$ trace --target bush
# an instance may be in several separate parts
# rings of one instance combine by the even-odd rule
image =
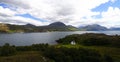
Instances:
[[[110,44],[110,42],[108,38],[102,37],[103,38],[99,37],[89,37],[85,38],[85,39],[81,41],[81,44],[89,46],[93,45],[100,46],[106,46]]]
[[[44,54],[45,56],[55,61],[56,62],[105,62],[103,61],[107,62],[109,61],[102,59],[105,57],[102,57],[98,51],[90,49],[78,48],[68,48],[62,47],[58,48],[52,47],[48,49],[44,52]]]
[[[15,54],[16,50],[14,46],[10,46],[7,42],[5,45],[1,47],[0,52],[0,56],[9,56]]]
[[[110,56],[105,54],[104,57],[105,61],[108,62],[114,62],[113,58]]]
[[[29,46],[17,46],[16,49],[18,51],[43,51],[48,48],[49,45],[47,44],[33,44]]]

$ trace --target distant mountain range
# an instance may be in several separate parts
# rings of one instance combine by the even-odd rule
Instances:
[[[61,22],[55,22],[48,25],[44,26],[36,26],[31,24],[21,25],[16,25],[6,24],[2,24],[1,22],[0,27],[0,32],[4,33],[7,32],[41,32],[54,31],[74,31],[78,30],[78,28],[68,25],[68,26]]]
[[[68,26],[61,22],[56,22],[52,23],[46,26],[39,26],[39,29],[45,31],[75,31],[79,29],[77,28],[72,26]]]
[[[119,28],[114,27],[110,28],[110,30],[115,30],[120,31],[120,28]]]
[[[88,31],[102,31],[109,30],[105,27],[101,26],[97,24],[92,24],[94,25],[88,25],[83,27],[79,27],[79,30]]]
[[[96,24],[91,24],[93,25],[82,26],[84,27],[79,27],[79,30],[84,31],[120,31],[120,27],[115,28],[117,27],[107,28],[106,27]]]
[[[114,27],[109,29],[100,25],[96,24],[84,26],[85,27],[80,27],[78,28],[71,25],[65,25],[64,23],[60,22],[55,22],[48,25],[44,26],[36,26],[31,24],[21,25],[17,25],[5,24],[1,23],[0,26],[0,31],[1,33],[12,32],[42,32],[55,31],[79,31],[77,30],[82,31],[101,31],[114,30],[120,30],[120,28],[114,28]]]

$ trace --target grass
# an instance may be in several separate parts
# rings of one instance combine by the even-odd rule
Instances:
[[[25,52],[21,51],[23,52],[17,52],[16,55],[5,57],[0,57],[0,62],[47,62],[45,61],[49,62],[52,61],[47,58],[43,57],[42,53],[39,51],[23,51]],[[52,45],[55,46],[57,48],[63,47],[72,48],[78,48],[82,47],[80,48],[94,49],[98,51],[99,52],[101,53],[99,54],[105,55],[103,54],[107,54],[111,56],[115,61],[116,62],[120,62],[120,48],[111,47],[99,46],[90,46],[76,45],[64,45],[58,44],[60,45]]]
[[[43,58],[41,54],[40,56],[40,52],[36,51],[28,51],[24,52],[17,52],[17,54],[12,56],[4,57],[0,57],[0,62],[45,62],[44,57]],[[46,58],[46,60],[47,60],[47,59]]]
[[[74,48],[78,48],[82,47],[83,48],[94,49],[98,51],[99,52],[101,53],[99,54],[105,55],[103,54],[107,54],[111,56],[115,61],[116,62],[120,62],[120,48],[111,47],[99,46],[90,46],[76,45],[56,45],[57,48],[61,47]]]

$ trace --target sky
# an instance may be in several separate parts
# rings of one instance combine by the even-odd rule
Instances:
[[[28,23],[31,24],[38,26],[47,25],[54,22],[58,22],[59,21],[64,23],[68,25],[72,25],[77,27],[82,26],[88,25],[97,24],[110,28],[111,27],[120,27],[120,0],[0,0],[0,23],[5,23],[21,25],[28,24]]]

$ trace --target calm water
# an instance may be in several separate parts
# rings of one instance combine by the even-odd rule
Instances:
[[[72,32],[49,32],[35,33],[20,33],[6,34],[0,34],[0,45],[4,45],[6,43],[10,43],[10,44],[19,46],[28,45],[39,43],[45,43],[52,44],[56,44],[55,40],[57,40],[57,39],[65,37],[67,35],[75,34],[90,33],[104,33],[108,35],[113,35],[117,34],[120,35],[120,31],[76,31]]]

